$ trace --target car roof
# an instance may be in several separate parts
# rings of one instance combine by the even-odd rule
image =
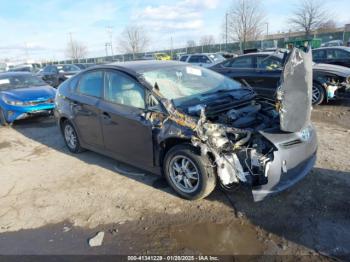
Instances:
[[[233,59],[240,57],[249,56],[273,56],[279,58],[283,58],[283,53],[269,52],[256,52],[252,53],[249,53],[241,55],[237,56],[239,57],[232,58]]]
[[[34,75],[30,72],[16,71],[12,71],[8,72],[2,72],[1,71],[0,76],[10,77],[11,76],[28,75]]]
[[[187,54],[190,55],[214,55],[217,53],[195,53],[193,54]]]
[[[136,73],[140,73],[146,71],[154,70],[169,67],[180,65],[185,65],[187,64],[182,62],[176,61],[171,61],[151,60],[143,60],[141,61],[120,62],[104,65],[100,65],[92,68],[92,69],[101,68],[109,68],[124,69],[127,71],[132,71]]]
[[[333,46],[331,47],[322,47],[314,49],[315,51],[318,50],[334,49],[339,49],[344,50],[350,52],[350,47],[342,46]]]
[[[330,43],[343,42],[342,40],[332,40],[325,43]]]

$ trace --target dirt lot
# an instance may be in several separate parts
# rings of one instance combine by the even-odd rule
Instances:
[[[119,174],[116,169],[133,169],[108,158],[89,151],[75,156],[68,152],[53,119],[36,119],[19,122],[12,127],[0,128],[0,254],[217,254],[288,254],[299,255],[310,254],[320,256],[316,259],[328,260],[332,257],[350,259],[350,163],[349,159],[350,133],[350,103],[342,101],[315,108],[313,116],[319,135],[318,163],[311,174],[293,188],[259,203],[254,203],[248,189],[240,188],[235,192],[228,194],[217,189],[208,199],[193,202],[185,201],[175,195],[162,178],[148,174]],[[93,248],[88,245],[88,239],[103,230],[105,234],[102,246]]]

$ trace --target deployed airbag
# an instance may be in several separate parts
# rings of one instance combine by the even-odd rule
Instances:
[[[308,125],[310,121],[312,101],[312,56],[311,50],[304,52],[302,50],[294,48],[291,52],[284,67],[282,78],[282,83],[277,93],[277,99],[279,100],[280,126],[282,131],[291,132],[295,132],[299,131]]]

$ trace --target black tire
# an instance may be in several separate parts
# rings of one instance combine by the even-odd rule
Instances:
[[[314,105],[318,105],[322,103],[324,101],[325,97],[325,91],[323,87],[319,84],[315,83],[313,83],[312,92],[312,104]]]
[[[0,125],[3,126],[7,126],[8,124],[8,123],[5,117],[3,110],[0,108]]]
[[[79,138],[75,129],[73,125],[67,120],[62,124],[62,131],[63,137],[67,147],[68,147],[69,151],[76,154],[81,152],[84,151],[80,144]],[[69,132],[70,132],[72,136],[70,139],[67,137],[68,133]],[[74,142],[70,140],[71,138],[72,140],[74,136]]]
[[[178,145],[174,147],[169,150],[165,157],[163,166],[164,172],[165,177],[168,183],[174,190],[178,194],[182,197],[189,200],[195,200],[204,198],[210,194],[215,188],[217,179],[214,170],[210,161],[207,156],[201,156],[194,147],[188,145],[182,144],[184,145]],[[185,175],[186,171],[181,175],[176,176],[177,177],[183,177],[181,181],[176,183],[175,181],[175,169],[170,166],[178,160],[183,160],[181,159],[185,159],[189,160],[189,165],[193,167],[199,180],[192,179]],[[186,192],[180,188],[177,184],[178,184],[185,180],[191,181],[191,185],[195,184],[192,192]],[[182,184],[186,184],[184,181]]]

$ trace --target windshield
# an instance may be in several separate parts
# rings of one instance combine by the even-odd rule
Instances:
[[[199,97],[207,93],[213,93],[220,90],[229,90],[240,89],[241,84],[232,80],[211,70],[199,67],[186,65],[177,65],[175,66],[167,67],[143,72],[143,76],[148,83],[154,87],[158,86],[160,92],[165,98],[173,100],[190,97],[193,98]]]
[[[0,91],[2,91],[12,89],[30,87],[47,85],[44,81],[37,77],[30,74],[26,75],[22,74],[24,75],[8,75],[0,76]]]

